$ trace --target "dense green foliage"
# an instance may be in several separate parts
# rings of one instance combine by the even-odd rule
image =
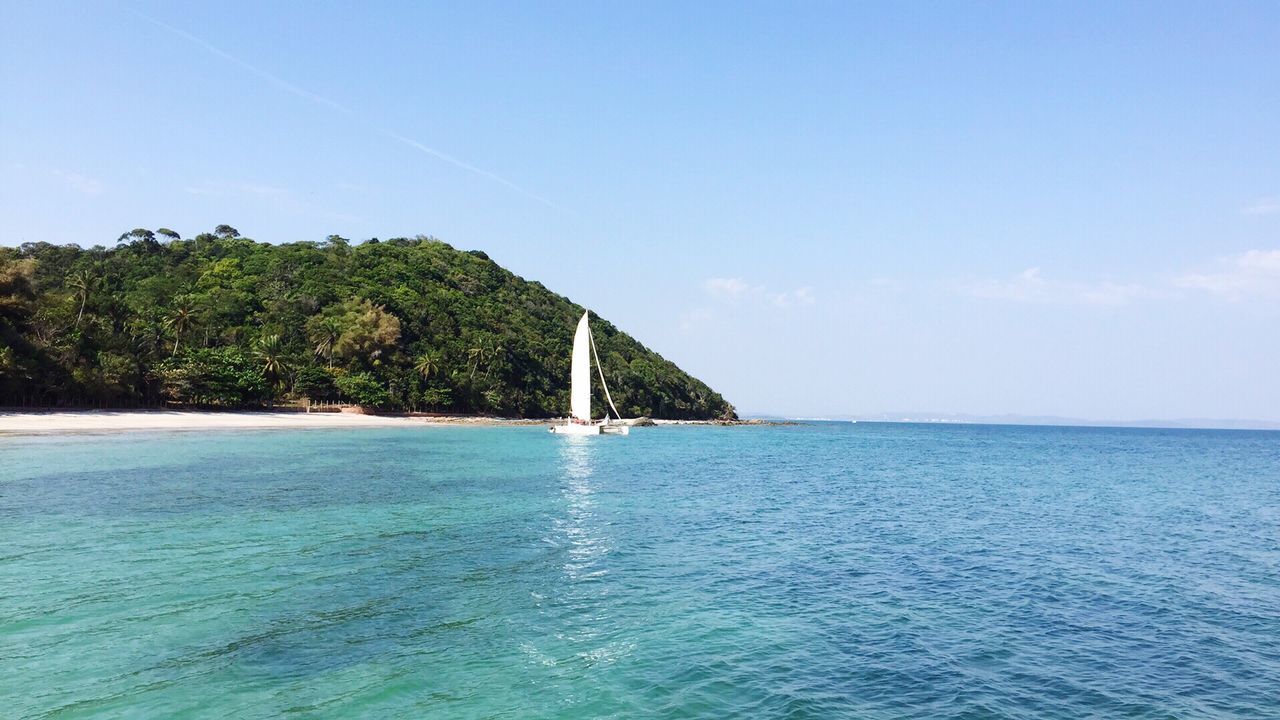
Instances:
[[[320,243],[264,244],[243,237],[227,225],[184,241],[173,230],[135,230],[122,236],[114,249],[27,243],[18,248],[0,248],[0,404],[121,407],[172,404],[243,408],[299,399],[347,402],[386,409],[493,413],[506,416],[547,417],[567,414],[569,350],[581,307],[496,265],[481,251],[462,252],[430,237],[354,244],[335,235]],[[592,326],[614,401],[623,415],[680,418],[732,417],[733,409],[720,395],[598,317]]]

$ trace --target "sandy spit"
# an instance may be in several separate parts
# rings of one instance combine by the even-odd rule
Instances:
[[[551,421],[531,420],[506,420],[495,418],[455,416],[386,416],[351,413],[247,412],[85,410],[34,412],[0,411],[0,434],[32,434],[89,433],[150,430],[155,431],[180,430],[336,428],[417,427],[471,425],[514,425],[547,424]]]

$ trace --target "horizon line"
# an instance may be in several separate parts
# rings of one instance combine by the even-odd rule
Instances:
[[[1192,418],[1121,420],[1115,419],[1094,420],[1061,416],[1040,416],[1015,414],[997,415],[969,415],[962,413],[942,413],[802,414],[768,413],[743,411],[738,414],[744,418],[777,419],[799,422],[840,422],[935,425],[988,425],[1058,427],[1083,427],[1129,429],[1239,430],[1280,431],[1280,420]]]

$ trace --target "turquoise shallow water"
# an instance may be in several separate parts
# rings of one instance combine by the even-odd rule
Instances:
[[[0,715],[7,717],[409,718],[624,717],[959,718],[1280,717],[1280,433],[1043,428],[820,424],[800,427],[640,429],[627,438],[561,438],[532,427],[0,438]]]

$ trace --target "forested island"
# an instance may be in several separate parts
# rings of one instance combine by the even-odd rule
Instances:
[[[479,413],[511,417],[547,417],[567,414],[569,362],[573,328],[583,309],[569,300],[500,267],[481,251],[461,251],[427,236],[355,243],[334,235],[321,242],[269,244],[243,237],[232,227],[224,225],[186,240],[171,229],[136,229],[122,235],[114,248],[34,243],[0,248],[0,405],[70,407],[158,407],[253,408],[285,402],[342,402],[380,410]],[[735,410],[721,395],[602,319],[592,317],[595,338],[614,401],[624,415],[679,419],[732,419]]]

